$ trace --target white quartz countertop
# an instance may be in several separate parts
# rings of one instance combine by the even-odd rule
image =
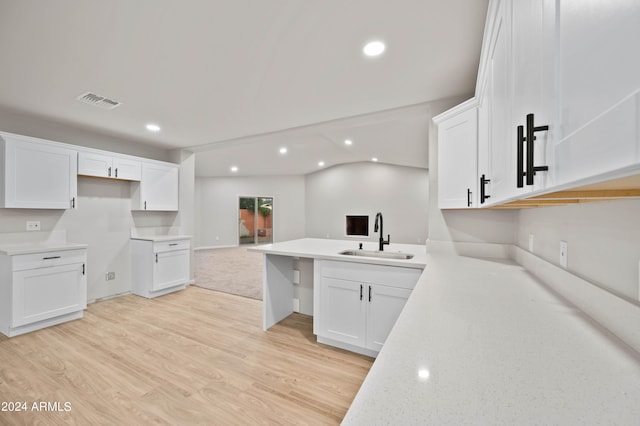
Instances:
[[[400,252],[414,255],[413,259],[395,259],[359,256],[342,255],[338,253],[345,250],[358,250],[359,241],[307,238],[299,239],[253,247],[247,250],[270,254],[320,259],[324,259],[364,263],[406,267],[423,269],[426,264],[426,247],[423,245],[401,244],[392,243],[384,246],[384,253]],[[378,250],[378,243],[368,241],[363,243],[363,250]]]
[[[41,243],[10,244],[5,246],[0,246],[0,254],[12,256],[17,255],[29,254],[56,251],[80,249],[87,249],[87,244],[63,243],[55,243],[43,242]]]
[[[156,236],[141,236],[131,237],[131,239],[138,240],[158,242],[168,241],[179,240],[191,239],[193,237],[189,235],[158,235]]]
[[[457,425],[470,424],[493,425],[556,424],[568,425],[609,424],[637,425],[640,418],[640,355],[534,278],[521,267],[506,260],[483,259],[434,253],[426,257],[427,266],[383,348],[370,371],[343,421],[344,425]]]

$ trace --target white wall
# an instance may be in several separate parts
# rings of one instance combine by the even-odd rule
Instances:
[[[356,241],[378,241],[379,235],[373,232],[375,215],[379,212],[383,213],[385,239],[387,234],[391,234],[391,243],[424,244],[427,236],[427,220],[426,216],[428,195],[428,172],[424,169],[397,166],[385,164],[365,162],[339,165],[307,175],[306,180],[306,236],[315,238],[352,239]],[[370,216],[369,237],[346,237],[345,215],[366,215]]]
[[[534,254],[554,264],[559,265],[559,244],[561,240],[568,242],[568,271],[635,300],[639,300],[640,222],[640,200],[625,200],[520,210],[518,216],[517,245],[528,251],[529,233],[534,234]]]
[[[200,177],[195,179],[195,218],[196,228],[194,246],[199,247],[230,246],[238,246],[238,200],[240,196],[259,196],[274,197],[273,214],[274,242],[283,241],[305,237],[305,197],[304,176],[269,176],[267,177],[220,177],[216,178]]]

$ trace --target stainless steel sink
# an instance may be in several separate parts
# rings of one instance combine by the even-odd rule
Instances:
[[[362,250],[345,250],[339,253],[340,255],[356,256],[371,257],[393,259],[411,259],[415,256],[412,254],[397,252],[386,252],[382,251]]]

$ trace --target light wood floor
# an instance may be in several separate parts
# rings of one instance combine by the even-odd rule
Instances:
[[[21,413],[0,411],[0,424],[78,424],[82,425],[169,424],[173,425],[202,424],[339,424],[373,362],[371,358],[316,344],[310,318],[296,313],[265,333],[261,329],[261,301],[250,299],[191,286],[186,290],[151,300],[131,295],[91,304],[82,319],[9,339],[0,336],[0,402],[26,401],[30,410],[33,402],[59,402],[62,411],[69,402],[72,411],[35,412]]]

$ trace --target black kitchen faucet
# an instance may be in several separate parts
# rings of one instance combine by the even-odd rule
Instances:
[[[379,250],[382,251],[384,250],[384,244],[389,245],[390,243],[390,235],[388,235],[387,239],[385,242],[383,235],[383,218],[382,213],[378,212],[376,215],[374,227],[374,232],[378,232],[379,229]]]

